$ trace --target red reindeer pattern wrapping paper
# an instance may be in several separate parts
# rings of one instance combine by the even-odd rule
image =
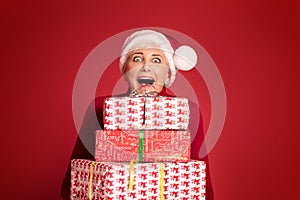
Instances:
[[[114,130],[116,131],[98,130],[96,132],[95,161],[128,162],[134,160],[142,162],[169,162],[178,161],[185,162],[189,161],[190,157],[190,142],[191,144],[190,132],[186,130],[177,131],[165,130],[145,130],[143,134],[142,144],[139,142],[140,138],[140,133],[138,130],[124,131]],[[141,146],[142,150],[139,150]]]
[[[188,103],[188,99],[180,97],[114,97],[106,98],[104,102],[104,130],[122,130],[145,129],[151,130],[180,129],[188,129],[189,118],[190,112]]]
[[[71,200],[86,200],[90,199],[97,200],[153,200],[160,200],[162,195],[165,200],[205,200],[205,186],[206,182],[205,178],[206,174],[205,172],[206,166],[205,162],[201,161],[192,161],[185,163],[176,163],[172,162],[166,163],[138,163],[133,165],[134,169],[132,185],[133,184],[132,190],[129,189],[130,181],[130,163],[119,163],[95,162],[87,160],[74,159],[71,163]],[[93,165],[92,170],[91,165]]]

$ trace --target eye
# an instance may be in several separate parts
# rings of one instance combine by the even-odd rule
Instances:
[[[139,56],[135,56],[135,58],[134,56],[132,60],[135,62],[141,62],[143,59]]]
[[[160,58],[153,58],[152,61],[154,63],[161,63],[161,62]]]

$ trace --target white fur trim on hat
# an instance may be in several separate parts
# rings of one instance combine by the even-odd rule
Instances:
[[[174,62],[177,69],[187,71],[191,69],[196,65],[197,61],[197,55],[195,51],[191,47],[184,45],[185,46],[181,46],[177,49],[176,50],[174,56]]]
[[[164,53],[168,62],[170,69],[170,79],[166,86],[167,87],[171,86],[175,79],[177,69],[186,71],[192,69],[196,65],[197,61],[197,56],[194,50],[190,47],[185,45],[178,48],[175,52],[172,46],[166,36],[161,33],[155,31],[149,30],[142,30],[136,32],[132,34],[126,39],[124,43],[121,51],[120,64],[120,69],[123,73],[123,68],[129,55],[131,51],[143,48],[156,48],[162,50]]]

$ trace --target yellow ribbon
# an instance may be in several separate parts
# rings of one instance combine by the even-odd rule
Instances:
[[[160,200],[164,200],[164,165],[161,163],[159,163],[160,167]]]
[[[164,164],[160,163],[159,162],[160,170],[160,200],[164,200]],[[132,191],[134,182],[134,163],[137,161],[133,160],[131,161],[130,162],[129,182],[129,191]]]
[[[89,200],[92,200],[93,196],[93,190],[92,192],[93,188],[93,173],[95,162],[92,162],[90,166],[89,179]]]
[[[135,160],[131,160],[130,162],[130,166],[129,179],[129,191],[132,191],[133,187],[134,179],[134,164],[136,161]]]

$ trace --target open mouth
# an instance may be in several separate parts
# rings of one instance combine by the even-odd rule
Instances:
[[[142,78],[138,78],[138,80],[137,80],[139,84],[144,85],[152,85],[155,81],[155,80],[149,77],[140,77]]]

